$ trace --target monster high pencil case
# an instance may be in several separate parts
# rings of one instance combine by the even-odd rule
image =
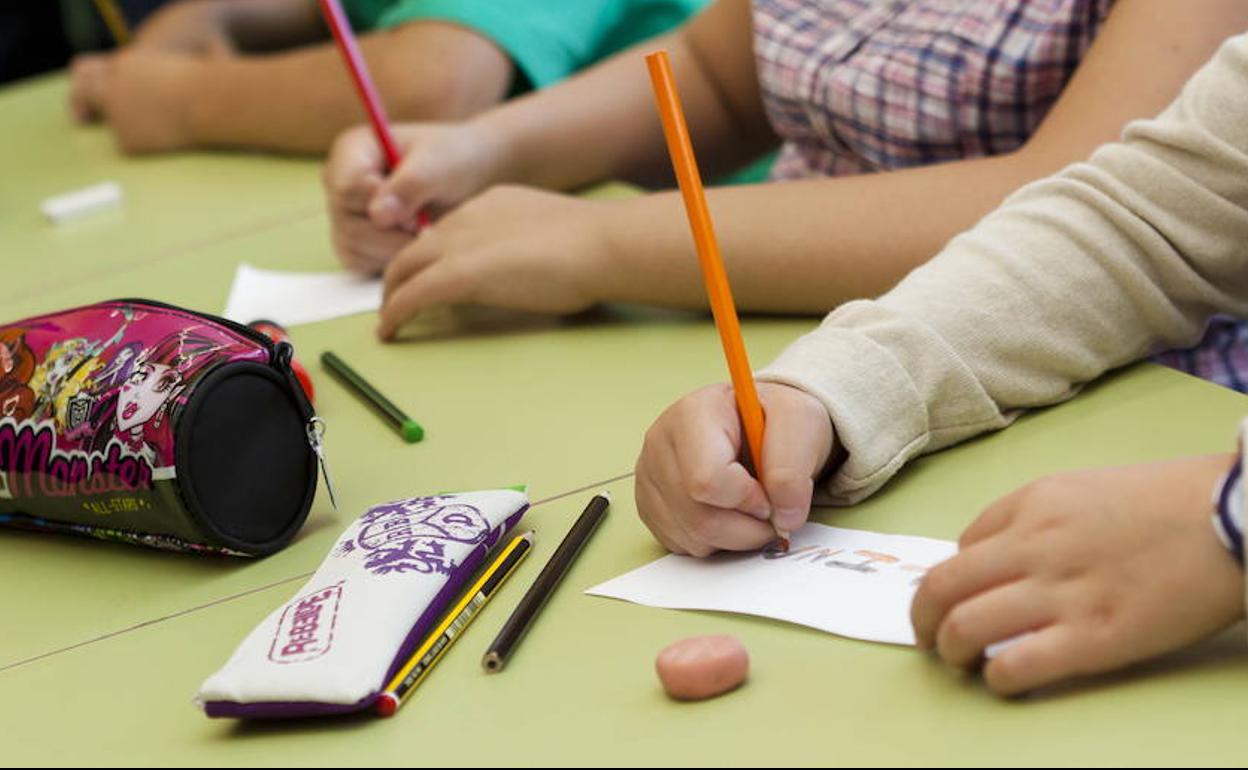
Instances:
[[[407,660],[506,532],[519,521],[528,507],[526,494],[511,490],[490,490],[407,499],[373,507],[346,529],[311,579],[287,602],[275,610],[245,638],[223,667],[205,681],[195,699],[210,717],[277,718],[349,713],[373,707],[387,682]]]
[[[303,524],[315,493],[320,424],[290,370],[293,348],[231,321],[145,300],[123,300],[98,303],[0,326],[0,524],[38,530],[73,533],[175,550],[240,555],[266,555],[286,546]]]

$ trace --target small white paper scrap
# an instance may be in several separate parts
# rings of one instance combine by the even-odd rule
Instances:
[[[366,277],[347,271],[308,273],[262,270],[245,263],[239,263],[223,315],[232,320],[245,323],[261,319],[270,320],[287,327],[375,311],[380,307],[382,296],[381,279]]]
[[[809,523],[792,535],[789,553],[723,553],[704,559],[670,555],[590,589],[586,593],[662,608],[723,611],[760,616],[801,624],[851,638],[903,645],[915,644],[909,609],[920,579],[927,570],[957,553],[956,543],[914,536],[890,535]]]

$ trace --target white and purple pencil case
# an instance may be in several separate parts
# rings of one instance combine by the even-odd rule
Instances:
[[[244,639],[224,667],[204,681],[194,701],[210,716],[248,719],[300,717],[348,713],[371,708],[390,679],[419,645],[487,557],[488,553],[519,520],[528,507],[526,494],[511,490],[490,490],[413,498],[374,506],[347,528],[311,579],[285,604],[274,611]]]

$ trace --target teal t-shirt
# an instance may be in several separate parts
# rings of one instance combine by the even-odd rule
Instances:
[[[514,62],[520,75],[512,94],[549,86],[621,50],[674,29],[709,4],[710,0],[344,0],[344,7],[354,28],[360,32],[392,28],[411,21],[427,20],[444,21],[472,29],[495,42]],[[765,180],[774,157],[774,153],[722,179],[718,183],[747,183]]]
[[[444,21],[472,29],[493,41],[511,57],[522,77],[521,89],[546,87],[618,51],[675,28],[710,2],[710,0],[345,0],[344,8],[357,31],[385,29],[418,20]]]

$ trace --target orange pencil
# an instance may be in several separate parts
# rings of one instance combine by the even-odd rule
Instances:
[[[742,337],[738,317],[711,219],[683,111],[666,50],[645,56],[650,74],[669,152],[687,213],[713,315],[725,354],[755,473],[761,480],[764,468],[762,454],[765,420]],[[776,528],[776,534],[782,548],[788,549],[788,534]]]

